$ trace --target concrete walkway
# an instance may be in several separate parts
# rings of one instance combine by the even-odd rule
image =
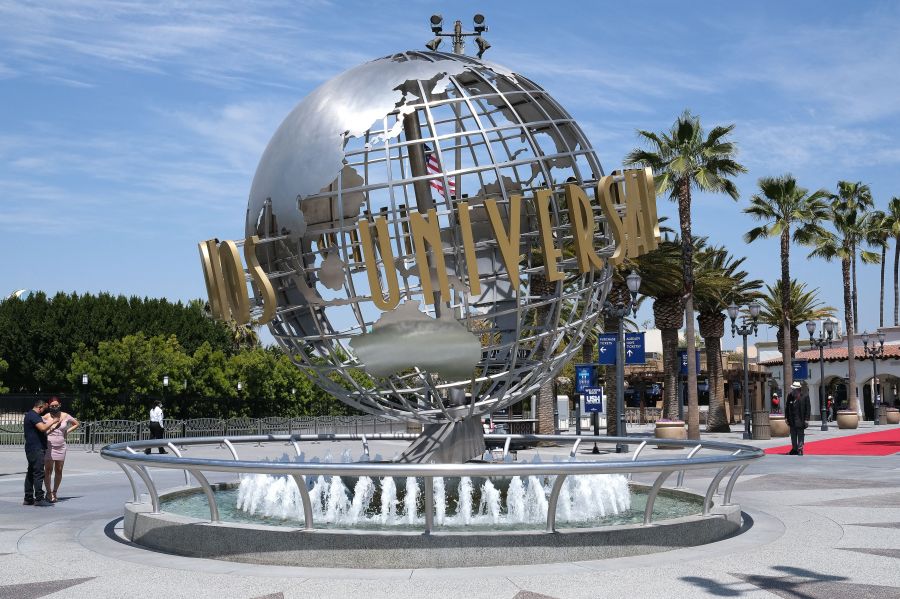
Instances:
[[[58,504],[51,508],[22,507],[23,451],[0,450],[0,598],[201,598],[398,597],[470,597],[532,599],[543,597],[679,597],[900,598],[900,455],[881,457],[769,456],[751,466],[740,480],[733,495],[747,513],[747,531],[720,543],[639,557],[538,566],[428,570],[365,570],[338,570],[260,566],[179,557],[146,550],[124,541],[120,535],[122,506],[130,497],[130,488],[120,469],[96,455],[71,450]],[[180,471],[152,470],[161,489],[184,483]],[[808,440],[876,430],[867,422],[857,431],[809,429]],[[277,456],[291,448],[276,445],[246,450],[247,457]],[[371,443],[372,450],[389,458],[402,448],[401,443]],[[710,476],[687,476],[686,487],[704,490]],[[310,446],[310,454],[342,451],[335,444],[321,443]],[[741,431],[703,436],[710,439],[741,442]],[[542,458],[567,453],[568,448],[541,448]],[[191,449],[191,455],[222,455],[213,447]],[[783,445],[784,439],[748,443],[764,447]],[[629,459],[629,455],[611,455],[609,459]]]

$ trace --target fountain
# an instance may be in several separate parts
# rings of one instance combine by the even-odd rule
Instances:
[[[694,449],[686,458],[636,460],[647,443],[626,436],[492,435],[505,449],[502,463],[487,452],[480,419],[532,396],[578,354],[597,321],[616,264],[655,249],[659,236],[651,169],[629,169],[606,175],[583,131],[555,98],[521,73],[462,54],[463,37],[457,37],[453,53],[411,50],[364,63],[322,84],[288,114],[262,154],[250,191],[243,240],[209,240],[198,244],[212,315],[239,324],[265,325],[295,363],[321,388],[359,411],[402,422],[419,434],[269,435],[176,439],[169,446],[174,456],[146,455],[139,451],[160,441],[142,441],[105,446],[102,456],[119,464],[130,480],[135,501],[126,506],[125,529],[130,540],[162,551],[256,563],[384,567],[522,564],[628,555],[720,540],[740,527],[740,508],[729,501],[735,480],[760,451],[737,445],[703,442],[704,456],[692,442],[660,440],[658,444]],[[632,460],[512,461],[507,450],[511,443],[573,444],[573,459],[580,441],[638,446]],[[662,488],[672,471],[715,468],[705,497]],[[339,461],[304,459],[302,442],[362,442],[364,454],[354,461],[345,447]],[[244,443],[292,443],[298,455],[295,459],[240,460],[237,447]],[[200,486],[159,494],[146,466],[185,470]],[[184,457],[176,447],[225,444],[234,461]],[[395,459],[369,458],[369,442],[381,438],[409,443]],[[149,503],[140,501],[135,474],[149,490]],[[239,476],[239,482],[209,483],[208,473],[223,477]],[[652,473],[654,480],[637,485],[632,474]],[[664,525],[645,526],[667,508]],[[722,481],[726,488],[718,505],[714,499]]]

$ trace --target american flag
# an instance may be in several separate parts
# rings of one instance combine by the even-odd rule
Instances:
[[[426,155],[427,169],[428,173],[432,175],[441,175],[443,171],[436,153],[432,151],[428,145],[424,145]],[[442,179],[431,179],[430,186],[443,196],[444,193],[444,185]],[[456,195],[455,181],[453,177],[448,177],[449,193],[452,197]]]

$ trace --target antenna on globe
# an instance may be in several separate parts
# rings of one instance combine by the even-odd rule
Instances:
[[[464,38],[474,36],[478,50],[477,57],[480,59],[483,55],[492,45],[480,35],[488,29],[485,23],[485,16],[479,13],[473,16],[473,26],[474,32],[468,33],[464,33],[462,27],[462,23],[459,19],[455,21],[452,33],[443,33],[443,17],[439,14],[433,14],[430,18],[430,26],[435,37],[424,45],[431,51],[436,51],[442,42],[444,37],[453,37],[453,52],[460,55],[464,54]]]

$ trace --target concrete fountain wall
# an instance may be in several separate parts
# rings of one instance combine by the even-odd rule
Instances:
[[[739,505],[715,506],[709,516],[692,516],[656,522],[647,526],[637,524],[564,530],[551,533],[540,531],[438,532],[315,530],[277,526],[209,522],[163,512],[154,514],[148,503],[128,503],[125,508],[124,532],[131,541],[149,548],[179,555],[256,564],[320,567],[375,568],[430,568],[535,564],[590,560],[640,555],[711,543],[735,534],[741,528],[742,520]],[[199,489],[178,488],[161,495],[162,500]],[[663,489],[660,494],[698,499],[694,494]]]

